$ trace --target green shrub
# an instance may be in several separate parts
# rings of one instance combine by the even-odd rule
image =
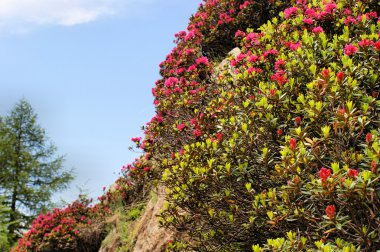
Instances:
[[[373,251],[380,248],[379,172],[380,142],[379,60],[380,49],[378,12],[379,3],[375,1],[361,1],[343,0],[338,2],[300,1],[256,30],[252,29],[237,33],[241,51],[235,58],[231,56],[225,70],[202,79],[203,71],[194,74],[203,90],[201,101],[192,103],[192,112],[187,108],[190,91],[176,92],[180,87],[187,91],[186,81],[170,75],[164,81],[167,96],[159,96],[158,116],[162,117],[153,124],[156,131],[167,129],[162,135],[152,130],[147,138],[153,146],[150,152],[153,159],[160,162],[158,168],[163,169],[162,182],[167,188],[167,206],[160,216],[163,226],[174,228],[182,234],[172,246],[171,250],[222,251],[290,251],[312,250],[329,251]],[[216,63],[202,59],[204,69],[211,72]],[[173,154],[163,153],[155,148],[160,142],[165,151],[172,149]],[[179,69],[176,65],[164,71],[174,73]],[[177,60],[174,54],[171,62]]]

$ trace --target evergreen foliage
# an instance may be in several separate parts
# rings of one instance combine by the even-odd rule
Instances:
[[[63,157],[56,155],[56,147],[49,143],[44,130],[37,122],[37,116],[29,103],[25,100],[22,100],[16,104],[9,115],[3,118],[0,125],[0,192],[5,198],[4,204],[10,208],[9,219],[10,225],[8,226],[10,241],[14,241],[31,222],[39,212],[47,211],[52,193],[64,189],[73,178],[70,172],[64,171],[62,168]]]
[[[9,250],[8,234],[8,230],[9,220],[8,221],[9,213],[10,209],[3,204],[3,200],[4,199],[0,198],[0,251],[5,251]]]

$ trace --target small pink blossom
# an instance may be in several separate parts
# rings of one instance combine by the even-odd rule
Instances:
[[[181,131],[185,128],[185,124],[183,123],[182,123],[178,125],[177,128],[177,129]]]
[[[358,50],[358,48],[352,44],[347,44],[349,45],[346,45],[344,49],[344,53],[348,56],[352,56],[351,55],[356,53]]]
[[[350,16],[348,16],[344,21],[344,22],[347,27],[350,23],[355,24],[357,23],[357,20],[354,18]]]
[[[296,51],[301,45],[301,43],[299,42],[294,43],[290,42],[289,42],[284,45],[288,46],[291,51]]]
[[[130,141],[135,142],[140,142],[142,138],[140,137],[135,137],[130,139],[132,140]]]
[[[298,8],[296,7],[291,7],[284,10],[284,12],[285,18],[287,19],[298,11]]]
[[[239,6],[239,7],[241,10],[247,8],[250,4],[250,2],[249,1],[245,1],[244,3]]]
[[[275,63],[275,70],[277,71],[283,69],[283,68],[286,62],[282,59],[280,57]]]
[[[165,84],[164,82],[165,87],[172,87],[178,83],[178,79],[174,77],[168,77],[170,78],[166,79]]]
[[[195,129],[193,132],[193,134],[196,138],[197,137],[201,136],[201,131],[199,129]]]
[[[207,66],[209,65],[209,62],[207,57],[200,57],[202,58],[198,58],[196,61],[197,64],[200,65],[198,64],[203,64]]]
[[[313,19],[311,18],[304,18],[303,21],[305,24],[311,25],[313,23]]]
[[[240,37],[244,37],[245,35],[245,33],[243,31],[239,30],[235,33],[235,37],[237,38]]]
[[[327,168],[323,167],[322,167],[319,172],[319,175],[322,181],[326,181],[329,177],[331,174],[331,170]]]
[[[374,46],[377,51],[380,51],[380,41],[378,41],[374,43]],[[379,37],[380,37],[380,36],[379,35]]]
[[[316,34],[323,33],[324,31],[322,27],[318,26],[318,27],[313,28],[312,32]]]
[[[373,44],[373,42],[367,39],[364,39],[359,42],[358,43],[360,47],[367,47]]]

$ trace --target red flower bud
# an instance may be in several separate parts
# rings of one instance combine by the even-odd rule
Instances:
[[[326,181],[329,177],[331,174],[331,170],[327,168],[324,167],[323,166],[319,172],[319,175],[322,181]]]
[[[322,75],[325,80],[328,79],[330,71],[328,71],[330,70],[325,68],[322,72],[321,75],[322,73]]]
[[[328,205],[325,210],[326,214],[328,217],[328,218],[333,219],[335,215],[335,206],[333,205]]]
[[[348,176],[353,178],[358,176],[358,171],[354,169],[349,169],[348,172]]]
[[[372,139],[372,134],[371,133],[367,133],[366,137],[366,141],[368,145],[371,141]]]
[[[297,144],[296,139],[292,138],[290,138],[289,143],[290,148],[293,150],[295,150],[297,146]]]
[[[338,72],[336,76],[337,76],[338,81],[341,82],[343,80],[344,76],[344,72],[340,71],[342,72]]]
[[[194,137],[198,137],[201,136],[201,131],[199,129],[195,129],[193,132]]]
[[[374,159],[371,163],[371,172],[375,174],[377,174],[377,163]]]
[[[223,134],[222,133],[218,133],[217,132],[216,137],[219,143],[222,139],[223,137]]]
[[[297,126],[300,125],[302,119],[300,118],[302,117],[297,116],[299,117],[297,117],[294,119]]]
[[[182,123],[178,125],[177,128],[177,129],[181,131],[185,128],[185,124],[183,123]]]
[[[278,136],[281,136],[283,134],[283,130],[282,129],[278,129],[277,132]]]

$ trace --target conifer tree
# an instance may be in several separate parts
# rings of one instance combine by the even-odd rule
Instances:
[[[9,219],[8,221],[9,213],[10,209],[4,205],[3,204],[3,198],[0,197],[0,251],[7,251],[9,248],[8,235],[8,231]]]
[[[63,170],[63,157],[56,155],[57,149],[48,139],[43,128],[37,122],[37,116],[30,104],[24,99],[15,105],[9,115],[4,117],[0,123],[0,194],[5,197],[4,203],[10,210],[8,219],[10,223],[8,227],[9,239],[12,243],[22,231],[38,213],[46,210],[50,203],[50,199],[53,193],[66,188],[73,177],[69,172]]]

